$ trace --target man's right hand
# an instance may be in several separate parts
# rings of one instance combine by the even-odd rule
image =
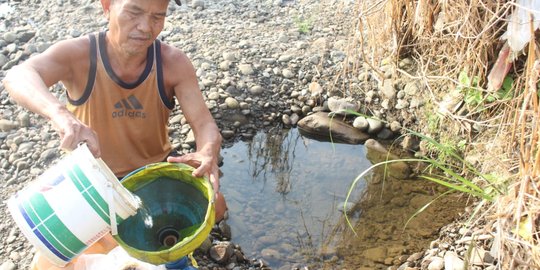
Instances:
[[[86,143],[89,149],[96,158],[99,158],[101,155],[98,138],[96,132],[89,127],[78,120],[67,110],[60,113],[51,119],[54,128],[58,133],[60,137],[60,148],[69,151],[74,150],[81,143]]]

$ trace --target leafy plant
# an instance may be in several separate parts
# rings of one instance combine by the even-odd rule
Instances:
[[[295,16],[294,21],[300,33],[305,34],[309,33],[311,30],[313,26],[312,25],[312,20],[311,18],[307,18]]]
[[[478,76],[474,76],[470,78],[465,71],[461,71],[458,76],[459,85],[457,87],[458,90],[464,94],[464,102],[469,105],[474,106],[480,105],[483,100],[482,89],[478,85],[480,80]]]
[[[465,71],[461,71],[458,76],[459,84],[457,88],[460,92],[464,94],[464,102],[471,106],[477,106],[482,107],[484,102],[489,103],[494,102],[498,100],[508,100],[512,98],[513,94],[513,85],[514,81],[512,77],[506,76],[500,89],[493,93],[487,93],[479,86],[480,78],[477,76],[469,77]]]

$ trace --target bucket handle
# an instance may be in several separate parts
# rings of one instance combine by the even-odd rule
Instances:
[[[107,192],[107,200],[109,204],[109,216],[110,220],[111,234],[113,235],[117,235],[118,233],[117,228],[116,213],[114,205],[115,205],[114,198],[114,188],[111,182],[107,182],[106,184]]]

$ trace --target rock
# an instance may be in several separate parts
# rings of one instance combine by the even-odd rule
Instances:
[[[393,154],[386,149],[382,144],[373,139],[369,139],[365,141],[364,145],[367,149],[366,158],[375,164],[389,160],[396,160],[400,159],[397,155]],[[385,165],[381,165],[381,167],[386,167],[389,175],[397,179],[408,179],[412,173],[411,169],[407,163],[403,161],[397,161],[395,162],[388,163]]]
[[[184,116],[179,114],[177,115],[176,115],[172,117],[171,118],[169,122],[172,125],[177,124],[181,124],[181,121],[183,117]]]
[[[400,99],[399,101],[398,99],[396,106],[395,104],[395,109],[402,110],[400,109],[404,109],[409,107],[409,102],[405,100]]]
[[[0,270],[16,270],[17,268],[17,267],[14,262],[9,259],[7,260],[0,265]]]
[[[211,242],[210,237],[207,237],[203,242],[197,249],[202,252],[200,253],[207,254],[208,254],[210,250],[212,247],[212,240]]]
[[[195,140],[195,136],[193,131],[190,127],[188,134],[187,132],[185,139],[184,140],[184,144],[186,144],[192,147],[195,147],[196,142]]]
[[[410,135],[406,135],[401,143],[401,147],[404,149],[414,152],[418,151],[420,142],[416,136]]]
[[[408,82],[403,89],[405,93],[409,96],[418,95],[419,93],[419,88],[416,82]]]
[[[365,250],[363,254],[366,259],[369,260],[376,262],[382,263],[384,261],[387,256],[387,249],[384,247],[374,247],[376,248],[372,248]]]
[[[465,265],[463,260],[459,258],[459,257],[456,252],[449,251],[445,253],[444,258],[444,269],[447,270],[463,270],[465,269]]]
[[[223,237],[226,239],[231,239],[232,237],[231,229],[230,227],[225,220],[221,220],[223,221],[219,222],[218,227],[221,232]]]
[[[192,2],[191,7],[195,9],[195,8],[199,8],[204,9],[205,7],[205,1],[203,0],[192,0]]]
[[[397,91],[396,90],[393,85],[393,82],[390,80],[385,80],[381,89],[380,89],[382,96],[386,98],[386,99],[393,100],[396,96]]]
[[[234,131],[230,130],[222,130],[221,133],[223,137],[223,138],[228,139],[234,137],[235,133]]]
[[[358,144],[365,142],[369,137],[368,135],[344,122],[337,117],[330,118],[327,113],[322,112],[318,112],[305,117],[298,122],[298,126],[299,130],[302,135],[316,139],[330,141],[331,138],[335,142]]]
[[[380,139],[384,140],[388,140],[394,137],[395,135],[390,129],[386,128],[382,128],[377,134],[377,138]]]
[[[225,103],[229,109],[238,109],[240,107],[239,103],[235,98],[231,97],[227,97],[225,100]]]
[[[1,68],[9,62],[9,58],[5,56],[6,55],[0,53],[0,68]]]
[[[422,257],[424,253],[422,252],[417,252],[415,253],[414,253],[410,256],[407,258],[408,263],[409,262],[414,262],[420,260],[421,256]]]
[[[52,148],[48,149],[47,149],[40,154],[40,156],[39,161],[44,162],[46,162],[55,158],[56,156],[56,149]]]
[[[309,90],[311,94],[312,97],[319,96],[321,96],[323,92],[323,89],[321,85],[317,82],[311,82],[309,85]]]
[[[278,59],[277,61],[280,62],[288,62],[292,60],[294,56],[291,54],[284,54],[286,55],[281,55]]]
[[[209,253],[211,259],[218,263],[223,264],[227,263],[232,255],[233,255],[234,251],[233,245],[229,242],[227,241],[223,241],[225,242],[220,242],[210,248]]]
[[[276,59],[274,58],[263,58],[259,61],[262,61],[260,62],[267,65],[271,65],[275,63],[276,61]]]
[[[251,64],[243,64],[239,65],[239,70],[242,75],[250,75],[254,74],[254,70]]]
[[[401,124],[397,121],[392,121],[390,124],[390,130],[395,133],[396,133],[400,132],[401,128]]]
[[[230,68],[231,64],[231,62],[227,60],[220,62],[219,66],[220,70],[225,71],[226,71]]]
[[[18,123],[5,119],[0,119],[0,130],[5,132],[10,131],[14,129],[18,128]]]
[[[285,114],[283,115],[282,116],[282,123],[286,126],[291,126],[292,124],[291,120],[289,115]]]
[[[261,253],[262,257],[266,260],[272,261],[273,260],[279,259],[281,257],[279,252],[277,250],[269,248],[266,248],[261,251]]]
[[[362,116],[358,116],[360,117],[356,117],[353,122],[353,127],[354,127],[362,131],[367,131],[369,127],[369,124],[366,118]]]
[[[444,269],[444,262],[443,258],[438,257],[434,257],[430,263],[429,264],[427,268],[429,270],[440,270]]]
[[[264,88],[263,87],[259,85],[255,85],[250,88],[250,93],[254,95],[260,95],[264,92]]]
[[[366,131],[370,134],[375,134],[379,132],[384,126],[383,122],[377,119],[371,118],[367,118],[368,126],[368,130]]]
[[[18,34],[18,40],[22,43],[26,43],[32,39],[35,35],[37,33],[31,30],[26,30]]]
[[[223,52],[223,59],[230,62],[234,62],[237,61],[235,53],[230,51],[225,51],[227,52]]]
[[[347,111],[345,110],[356,112],[360,109],[360,104],[353,99],[351,98],[342,98],[330,97],[328,100],[328,106],[331,112],[333,112],[344,115],[348,114],[349,113],[343,111]]]
[[[17,36],[16,33],[12,32],[5,32],[3,35],[3,40],[7,42],[7,43],[11,43],[16,41],[17,40]]]
[[[343,213],[348,212],[346,213],[350,213],[353,209],[355,205],[354,203],[350,202],[340,202],[337,206],[337,210]]]
[[[282,76],[288,79],[292,78],[294,77],[294,73],[289,69],[284,69],[282,72]]]
[[[300,116],[296,113],[293,113],[292,115],[291,113],[290,120],[291,125],[295,126],[295,124],[296,126],[299,120],[300,120]]]

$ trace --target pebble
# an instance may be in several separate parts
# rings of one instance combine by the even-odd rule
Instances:
[[[230,242],[218,242],[218,243],[212,246],[209,251],[209,254],[212,259],[213,260],[218,263],[222,263],[227,262],[234,253],[234,248]]]
[[[430,262],[428,266],[428,270],[441,270],[445,267],[443,258],[438,257],[434,257],[436,258],[433,258],[431,262]]]
[[[459,257],[457,253],[449,251],[445,253],[444,258],[444,269],[447,270],[463,270],[465,269],[463,260]]]
[[[14,262],[10,260],[7,260],[0,265],[0,270],[16,270],[17,268],[17,267]]]

